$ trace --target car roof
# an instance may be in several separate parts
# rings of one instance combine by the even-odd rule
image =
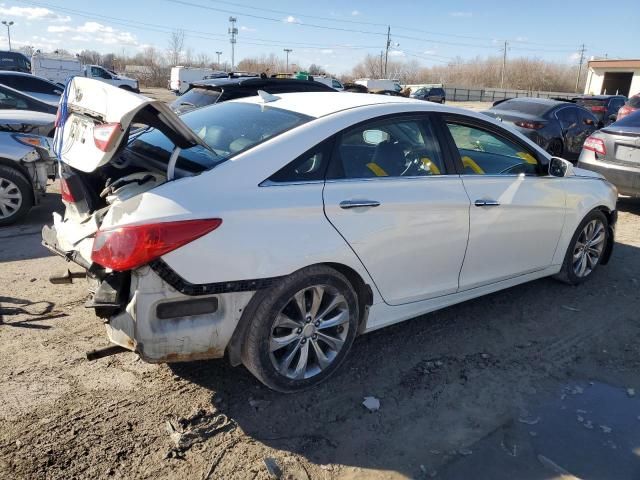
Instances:
[[[191,82],[191,85],[195,87],[218,86],[268,86],[288,84],[294,85],[303,84],[320,85],[327,86],[319,82],[309,80],[282,78],[271,78],[249,77],[241,77],[239,78],[218,78],[202,80]]]
[[[345,110],[360,107],[383,104],[410,103],[423,108],[426,102],[418,100],[395,96],[378,95],[366,93],[344,92],[297,92],[293,93],[277,94],[278,99],[267,104],[274,107],[291,111],[312,117],[318,118]],[[231,101],[250,103],[263,103],[261,97],[255,96]],[[439,105],[433,104],[432,108],[436,109]]]
[[[0,75],[7,75],[26,76],[33,77],[34,75],[24,72],[10,71],[0,70]],[[39,78],[41,77],[36,77]]]

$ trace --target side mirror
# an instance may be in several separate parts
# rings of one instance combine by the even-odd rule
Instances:
[[[388,133],[381,130],[365,130],[363,133],[363,139],[365,143],[372,145],[377,145],[385,141],[388,141],[390,137]]]
[[[610,114],[608,118],[611,122],[615,122],[617,119],[617,114]]]
[[[550,176],[559,177],[564,177],[573,175],[573,165],[568,161],[558,157],[551,157],[548,167],[548,171]]]

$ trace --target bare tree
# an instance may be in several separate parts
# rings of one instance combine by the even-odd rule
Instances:
[[[172,32],[169,37],[168,52],[167,52],[169,61],[171,66],[175,66],[179,64],[181,59],[183,49],[184,49],[185,38],[185,34],[184,30],[178,29]]]
[[[197,55],[196,60],[197,65],[203,68],[207,67],[211,65],[211,59],[208,54],[202,52]]]
[[[194,60],[194,52],[192,48],[190,47],[186,47],[184,55],[184,61],[185,65],[189,66],[193,66]]]
[[[312,63],[308,68],[308,70],[307,70],[310,75],[315,76],[326,75],[326,71],[319,65]]]
[[[82,50],[79,55],[80,61],[84,64],[95,64],[99,65],[102,64],[102,56],[99,52],[92,50]]]

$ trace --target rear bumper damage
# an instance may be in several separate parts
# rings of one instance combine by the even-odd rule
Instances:
[[[180,279],[164,262],[140,268],[130,272],[110,272],[89,261],[77,251],[67,251],[59,245],[56,228],[45,226],[43,230],[43,245],[56,254],[85,268],[90,281],[92,296],[84,306],[94,308],[97,316],[103,318],[109,340],[114,344],[135,352],[145,361],[153,363],[178,362],[223,357],[246,306],[258,288],[263,288],[269,284],[268,280],[213,284],[204,286],[194,285]],[[70,274],[66,283],[71,283],[74,274]]]

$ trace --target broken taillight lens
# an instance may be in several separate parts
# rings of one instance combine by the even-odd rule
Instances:
[[[94,125],[93,136],[94,134],[94,142],[97,148],[104,152],[107,152],[113,149],[116,141],[122,131],[122,127],[120,123],[107,123],[103,124]]]
[[[212,219],[191,220],[128,226],[98,231],[95,237],[91,257],[93,262],[116,271],[124,271],[137,268],[198,238],[218,228],[223,221],[218,218]]]
[[[72,193],[68,183],[66,179],[61,177],[60,182],[60,188],[62,201],[65,202],[74,203],[75,199]]]
[[[536,130],[544,127],[544,124],[540,122],[524,121],[518,121],[514,122],[516,126],[523,128]]]

